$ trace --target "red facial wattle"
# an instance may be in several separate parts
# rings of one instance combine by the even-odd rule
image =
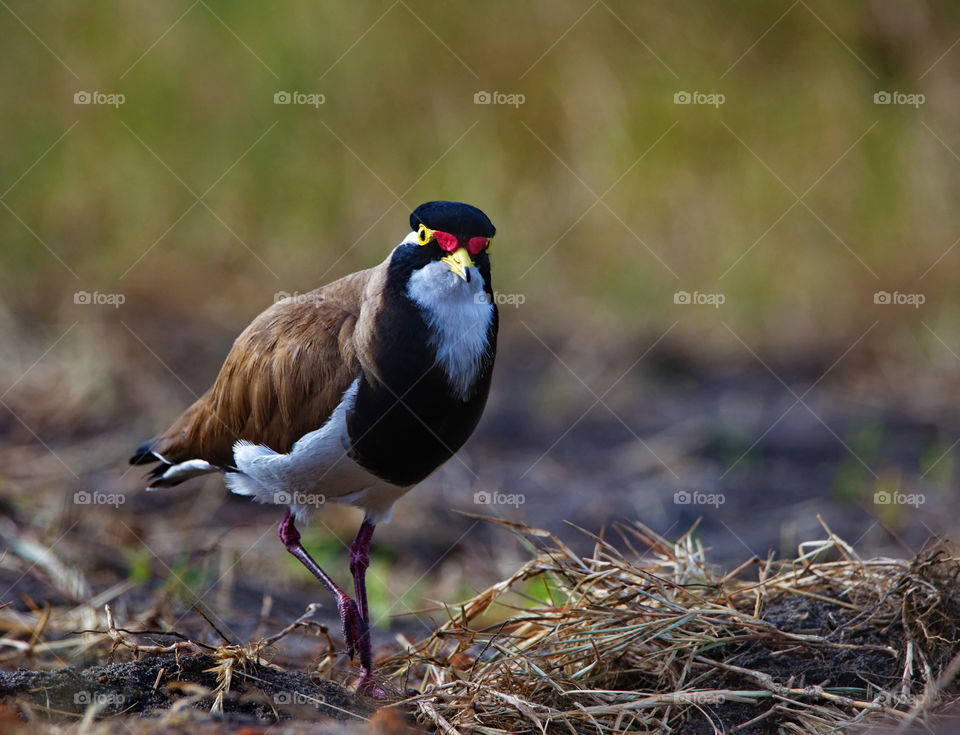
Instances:
[[[455,235],[441,231],[436,230],[432,232],[433,238],[442,250],[452,253],[456,251],[460,246],[458,238]],[[470,255],[477,256],[486,249],[489,243],[489,238],[481,237],[472,237],[467,241],[466,248]]]
[[[456,236],[442,231],[434,231],[433,236],[436,241],[442,250],[452,253],[458,249],[458,240]]]
[[[479,255],[488,246],[489,238],[479,237],[473,237],[468,240],[467,247],[468,252],[472,255]]]

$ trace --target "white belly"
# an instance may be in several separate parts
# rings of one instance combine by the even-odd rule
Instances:
[[[252,497],[259,502],[290,506],[299,520],[305,520],[315,511],[328,502],[347,503],[363,508],[375,523],[388,520],[393,503],[411,488],[395,486],[370,473],[348,456],[350,442],[345,417],[354,404],[359,378],[345,391],[340,403],[322,427],[301,437],[287,454],[279,453],[264,446],[240,440],[234,446],[235,465],[239,471],[225,474],[225,481],[231,492]]]

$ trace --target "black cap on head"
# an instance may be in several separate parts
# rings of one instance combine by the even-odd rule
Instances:
[[[410,226],[416,231],[421,223],[430,229],[449,233],[459,238],[480,237],[493,237],[497,231],[485,213],[474,206],[460,202],[444,201],[432,201],[419,206],[410,214]]]

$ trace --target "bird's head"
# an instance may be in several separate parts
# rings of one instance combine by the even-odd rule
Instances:
[[[479,269],[481,273],[489,274],[489,261],[488,250],[496,229],[483,211],[468,204],[449,201],[434,201],[420,205],[410,215],[411,231],[400,246],[408,249],[410,258],[422,267],[438,261],[444,263],[453,274],[469,284],[473,269]]]

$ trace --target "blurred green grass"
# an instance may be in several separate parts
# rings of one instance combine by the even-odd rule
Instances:
[[[953,277],[960,248],[940,259],[960,235],[955,193],[960,182],[955,94],[960,50],[949,51],[960,23],[960,7],[945,3],[728,3],[529,2],[471,5],[451,3],[265,4],[208,1],[45,6],[14,1],[0,11],[7,60],[0,72],[7,103],[0,108],[0,188],[3,200],[0,284],[8,308],[41,324],[124,318],[128,310],[161,312],[171,324],[202,319],[242,326],[279,291],[302,291],[380,260],[405,232],[408,210],[423,200],[455,197],[488,210],[501,232],[495,244],[496,287],[527,298],[519,317],[532,325],[596,320],[614,335],[659,334],[672,322],[695,345],[705,338],[742,353],[720,319],[751,345],[844,346],[878,318],[884,326],[869,337],[896,353],[903,344],[943,352],[920,319],[941,335],[956,326],[958,312]],[[124,293],[126,302],[119,314],[74,305],[76,290]],[[923,309],[876,306],[872,295],[879,290],[925,293]],[[725,293],[721,309],[675,305],[677,290]],[[77,90],[123,93],[127,101],[118,108],[72,103]],[[924,93],[923,107],[873,104],[879,90]],[[677,90],[723,93],[721,107],[673,104]],[[320,108],[272,103],[278,90],[324,94]],[[524,94],[521,107],[473,104],[479,90]]]

